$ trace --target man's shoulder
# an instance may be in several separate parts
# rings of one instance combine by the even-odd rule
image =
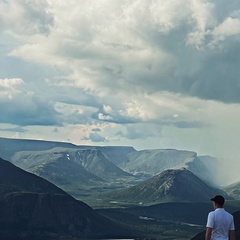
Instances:
[[[225,214],[230,216],[233,217],[233,215],[229,212],[225,210]]]
[[[224,214],[226,216],[232,217],[234,216],[223,208],[219,209],[222,211],[218,211],[221,213],[219,214]]]
[[[210,217],[212,217],[215,213],[215,211],[210,211],[208,215]]]

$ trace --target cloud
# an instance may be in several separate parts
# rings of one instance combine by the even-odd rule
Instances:
[[[213,30],[212,34],[214,39],[212,44],[214,43],[216,44],[221,41],[223,41],[227,38],[232,37],[237,37],[237,41],[239,39],[240,27],[240,20],[239,18],[235,18],[229,17],[227,18]]]
[[[240,102],[240,98],[235,95],[225,94],[224,90],[227,85],[228,91],[238,92],[239,88],[238,80],[232,69],[232,64],[237,64],[235,60],[229,61],[229,54],[233,51],[238,51],[239,41],[237,37],[239,19],[230,17],[226,13],[223,20],[218,17],[219,12],[224,10],[218,8],[218,3],[204,0],[191,1],[187,0],[177,1],[171,1],[164,2],[154,1],[147,2],[141,1],[132,2],[128,1],[119,2],[103,1],[97,4],[92,1],[82,1],[76,5],[74,1],[67,3],[50,1],[49,6],[54,17],[55,23],[48,37],[31,37],[23,44],[13,50],[10,55],[38,63],[65,69],[68,73],[66,84],[93,91],[100,88],[99,96],[105,96],[111,94],[122,95],[126,92],[133,94],[138,94],[165,91],[180,93],[185,95],[196,96],[203,99],[213,99],[226,102]],[[224,64],[223,70],[219,67]],[[178,8],[182,8],[179,14]],[[209,69],[210,63],[213,67]],[[100,118],[104,117],[100,113]],[[105,117],[106,121],[110,117]]]
[[[88,136],[90,137],[85,137],[84,140],[90,140],[92,142],[105,142],[108,140],[97,133],[95,132],[92,133]]]
[[[29,131],[21,127],[15,127],[13,128],[0,128],[0,131],[13,132],[21,133],[25,133]]]
[[[239,72],[240,52],[239,37],[240,6],[239,1],[191,0],[171,0],[167,1],[149,0],[124,1],[101,0],[75,0],[65,1],[57,0],[13,1],[0,1],[1,20],[0,33],[1,38],[0,49],[0,101],[1,112],[0,122],[11,124],[10,128],[20,126],[27,130],[23,135],[34,138],[34,133],[39,137],[69,139],[86,144],[97,143],[135,144],[142,147],[158,144],[164,147],[172,146],[184,148],[190,147],[209,152],[213,151],[210,146],[216,144],[216,149],[223,149],[220,139],[225,116],[235,116],[227,121],[224,135],[232,136],[233,141],[237,127],[234,118],[239,119],[240,87]]]
[[[124,138],[132,140],[140,139],[145,140],[151,137],[152,138],[156,137],[161,136],[161,132],[162,128],[161,124],[145,124],[140,123],[136,124],[127,124],[124,129],[118,132],[116,132],[116,137]],[[147,132],[146,130],[147,127]]]
[[[149,2],[139,1],[124,1],[120,2],[102,1],[96,4],[92,1],[73,1],[66,3],[59,1],[49,1],[40,3],[36,1],[29,5],[23,1],[19,2],[14,1],[10,4],[2,3],[2,7],[8,8],[16,14],[12,18],[17,19],[26,15],[28,20],[37,12],[40,17],[40,23],[48,29],[48,36],[39,36],[38,31],[32,31],[32,35],[25,39],[23,43],[13,49],[9,55],[39,64],[43,64],[65,70],[67,74],[64,78],[65,85],[78,87],[80,91],[86,89],[93,91],[101,88],[100,96],[105,96],[111,93],[118,95],[126,92],[137,94],[165,91],[180,93],[205,99],[212,99],[230,102],[240,102],[238,97],[222,93],[227,85],[230,91],[238,91],[238,82],[231,70],[231,65],[228,61],[228,53],[234,51],[233,46],[238,47],[237,37],[239,21],[235,1],[228,5],[228,11],[224,12],[225,5],[221,2],[215,2],[204,0],[191,1],[187,0],[162,2],[153,0]],[[217,67],[209,68],[208,64],[214,64],[212,60],[219,61],[215,63],[224,66],[224,77],[221,69]],[[221,90],[216,91],[217,78],[221,78]],[[229,85],[226,75],[233,79]],[[49,78],[49,84],[56,80]],[[222,20],[218,15],[222,12]],[[227,43],[231,38],[232,44]],[[181,6],[181,12],[177,11]]]
[[[1,15],[0,19],[2,23],[2,27],[5,26],[11,34],[15,35],[15,34],[23,36],[35,34],[41,34],[45,35],[49,34],[51,28],[54,22],[53,17],[49,11],[47,2],[39,0],[34,0],[30,2],[25,0],[12,0],[10,1],[0,1],[0,7]]]
[[[8,123],[15,124],[20,126],[33,125],[60,125],[61,123],[58,118],[61,118],[60,114],[56,112],[51,102],[44,99],[33,92],[29,91],[25,88],[26,85],[22,79],[14,78],[16,79],[0,79],[0,104],[1,110],[0,123]]]

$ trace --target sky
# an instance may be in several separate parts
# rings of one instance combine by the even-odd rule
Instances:
[[[240,0],[133,0],[0,0],[0,136],[9,138],[34,139],[69,142],[80,145],[117,146],[133,146],[136,150],[172,148],[182,150],[194,151],[201,155],[208,155],[236,160],[240,154],[240,32]]]

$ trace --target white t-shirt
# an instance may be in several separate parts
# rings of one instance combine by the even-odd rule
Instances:
[[[228,240],[229,234],[229,230],[235,230],[233,216],[229,213],[223,208],[217,208],[216,210],[209,213],[208,216],[207,223],[206,227],[212,228],[213,229],[212,233],[211,240]]]

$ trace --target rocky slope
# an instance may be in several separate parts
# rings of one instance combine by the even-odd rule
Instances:
[[[98,149],[92,148],[83,149],[59,148],[60,147],[48,150],[40,151],[23,151],[15,153],[11,158],[11,162],[25,170],[42,177],[55,184],[75,196],[80,196],[85,192],[91,191],[88,189],[100,189],[104,186],[114,186],[118,187],[118,182],[125,182],[130,179],[134,179],[135,177],[119,168],[113,163]]]
[[[236,182],[238,183],[234,183],[228,186],[224,187],[225,190],[229,195],[230,196],[235,199],[240,200],[240,182]]]
[[[226,193],[219,189],[214,188],[208,185],[188,170],[184,168],[179,169],[172,169],[166,170],[155,176],[147,180],[142,183],[124,190],[121,190],[111,193],[111,196],[107,196],[112,200],[133,203],[149,204],[154,204],[164,202],[201,202],[208,201],[213,196],[220,193],[227,197]]]
[[[178,169],[183,167],[188,169],[201,179],[208,183],[214,183],[213,173],[215,171],[212,167],[209,169],[207,164],[214,165],[210,163],[214,160],[212,158],[206,158],[210,161],[204,161],[197,156],[197,153],[190,151],[185,151],[173,149],[156,149],[154,150],[145,150],[133,152],[128,155],[129,160],[121,166],[124,170],[129,172],[133,174],[141,175],[149,177],[149,176],[153,176],[160,173],[165,170],[170,169]]]
[[[178,169],[183,167],[189,170],[195,175],[209,185],[219,187],[220,182],[224,182],[226,176],[222,173],[227,172],[220,167],[219,160],[210,156],[198,156],[196,152],[171,149],[158,149],[137,151],[131,147],[119,147],[111,146],[107,147],[95,146],[78,146],[68,143],[42,141],[15,139],[8,139],[0,138],[0,156],[9,156],[9,160],[18,166],[28,171],[36,174],[52,182],[74,196],[86,200],[94,192],[103,192],[133,186],[154,176],[168,169]],[[229,188],[230,195],[238,198],[239,194],[239,186],[237,184],[231,191]]]
[[[0,199],[0,238],[5,240],[10,239],[59,239],[63,236],[86,238],[98,238],[115,237],[115,234],[121,235],[121,226],[117,226],[109,220],[98,214],[90,207],[86,204],[75,199],[60,189],[49,182],[23,170],[0,158],[0,190],[1,194]]]

